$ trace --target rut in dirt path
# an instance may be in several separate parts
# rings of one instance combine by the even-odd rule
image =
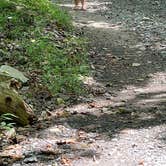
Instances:
[[[114,165],[118,166],[152,165],[166,165],[166,159],[165,155],[166,149],[165,140],[166,136],[165,132],[166,128],[166,63],[166,43],[165,36],[166,24],[164,5],[166,5],[163,0],[154,2],[147,0],[141,1],[117,0],[108,1],[94,0],[88,2],[88,8],[86,12],[82,11],[73,11],[71,2],[65,2],[61,5],[68,9],[73,17],[75,26],[82,30],[84,34],[89,40],[89,56],[92,72],[92,77],[86,80],[86,82],[92,90],[94,96],[89,98],[90,104],[85,102],[68,109],[68,110],[82,113],[68,119],[68,124],[72,127],[78,129],[82,129],[87,132],[100,133],[101,137],[96,143],[100,156],[96,163],[91,160],[82,160],[76,162],[75,165],[102,165],[107,166]]]

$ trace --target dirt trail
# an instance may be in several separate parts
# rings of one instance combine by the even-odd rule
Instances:
[[[136,1],[120,1],[108,0],[104,1],[98,0],[88,1],[88,7],[87,11],[72,11],[72,3],[64,1],[62,6],[68,9],[73,17],[75,25],[84,32],[84,36],[90,40],[89,45],[89,54],[92,71],[92,78],[87,79],[87,83],[92,89],[92,93],[97,94],[90,97],[89,102],[84,102],[67,110],[80,112],[81,115],[77,115],[68,119],[68,123],[72,128],[81,129],[89,133],[95,133],[99,134],[98,140],[93,144],[98,154],[95,158],[82,158],[73,164],[75,166],[125,166],[135,166],[139,165],[158,166],[166,166],[166,141],[165,143],[166,136],[165,132],[166,128],[166,66],[165,15],[163,7],[166,4],[162,1],[158,1],[152,2],[148,0],[144,2]],[[82,115],[85,111],[88,114]]]
[[[85,82],[91,93],[86,98],[80,97],[80,103],[67,108],[61,108],[49,111],[45,110],[41,107],[41,114],[38,118],[38,122],[24,128],[21,127],[17,128],[17,138],[11,142],[12,146],[7,147],[2,153],[3,159],[0,158],[0,165],[13,166],[60,166],[64,165],[81,166],[166,166],[166,64],[166,17],[166,4],[164,0],[153,1],[149,0],[88,0],[88,7],[87,11],[76,11],[72,10],[73,4],[67,0],[62,0],[61,5],[70,12],[73,17],[75,26],[78,28],[78,33],[89,39],[89,60],[92,71],[91,77],[86,78]],[[8,140],[2,141],[2,147],[8,145]]]

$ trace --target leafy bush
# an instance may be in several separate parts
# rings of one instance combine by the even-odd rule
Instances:
[[[25,70],[25,71],[30,70],[40,69],[42,74],[42,80],[49,88],[54,94],[61,92],[70,94],[77,93],[81,93],[81,87],[80,89],[81,82],[78,77],[82,74],[86,74],[88,70],[87,63],[86,49],[84,45],[85,41],[77,37],[73,33],[73,29],[70,16],[64,11],[63,11],[48,0],[1,0],[0,7],[0,32],[2,35],[2,39],[0,43],[0,52],[3,58],[1,64],[4,60],[11,65],[17,65]]]

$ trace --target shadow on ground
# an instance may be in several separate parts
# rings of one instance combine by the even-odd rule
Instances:
[[[78,105],[73,108],[69,109],[72,113],[77,112],[75,115],[73,115],[65,120],[72,128],[82,129],[88,132],[94,132],[106,135],[111,138],[113,137],[122,130],[130,128],[135,129],[146,128],[160,125],[166,123],[166,89],[165,82],[163,85],[150,82],[146,87],[129,87],[121,91],[117,96],[110,99],[102,98],[96,98],[93,103],[83,104]],[[165,77],[166,75],[162,75]]]
[[[92,103],[82,103],[67,109],[75,114],[63,121],[66,122],[73,128],[85,130],[87,132],[94,132],[107,135],[111,138],[125,128],[146,128],[159,125],[165,123],[166,105],[166,65],[164,53],[166,49],[165,39],[162,36],[165,25],[160,23],[160,21],[164,21],[164,10],[165,2],[161,0],[153,2],[148,0],[146,1],[133,1],[129,0],[123,1],[96,1],[88,1],[88,10],[85,12],[71,10],[72,4],[67,2],[61,4],[61,6],[66,7],[72,14],[75,21],[75,24],[78,28],[82,28],[86,37],[90,37],[89,52],[90,63],[93,71],[93,75],[94,83],[90,84],[95,87],[95,83],[105,87],[107,94],[111,94],[113,96],[103,95],[94,98]]]

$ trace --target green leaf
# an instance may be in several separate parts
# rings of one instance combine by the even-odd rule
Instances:
[[[12,67],[7,65],[2,65],[0,68],[0,73],[4,75],[6,75],[19,80],[24,83],[26,83],[28,80],[28,78],[23,75],[23,73]]]
[[[17,118],[18,117],[11,113],[6,113],[1,116],[8,116]]]

